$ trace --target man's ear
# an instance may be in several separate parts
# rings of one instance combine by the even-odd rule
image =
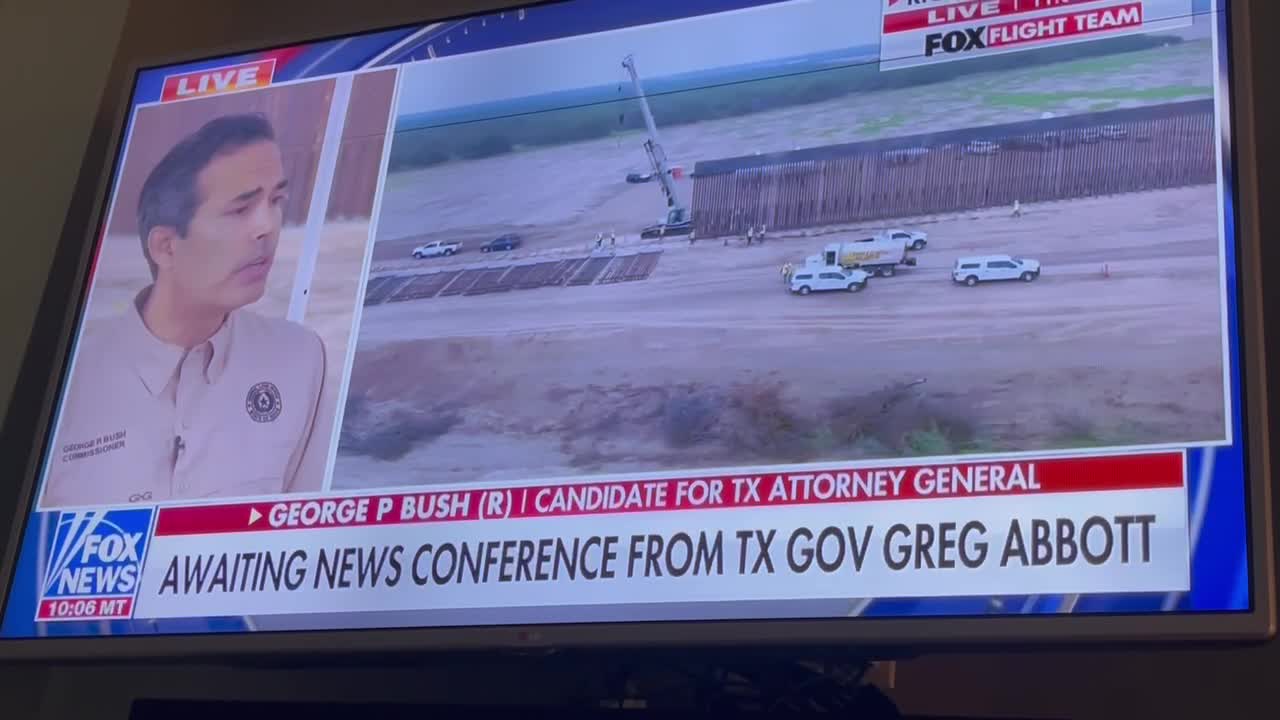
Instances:
[[[151,229],[147,238],[147,246],[150,257],[157,269],[170,269],[174,264],[175,243],[178,238],[177,228],[169,226],[156,226]]]

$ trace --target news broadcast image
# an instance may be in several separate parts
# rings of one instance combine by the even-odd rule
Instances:
[[[1201,0],[709,0],[632,3],[572,0],[140,72],[66,379],[0,626],[4,638],[637,621],[1249,611],[1249,580],[1225,4]]]

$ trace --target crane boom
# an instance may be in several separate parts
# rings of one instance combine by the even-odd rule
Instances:
[[[654,173],[659,182],[665,197],[668,209],[667,224],[688,223],[688,210],[680,201],[665,151],[659,142],[657,127],[653,117],[632,55],[627,55],[621,63],[629,75],[639,102],[648,133],[644,147]]]

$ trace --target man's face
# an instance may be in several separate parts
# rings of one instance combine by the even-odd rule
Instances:
[[[282,224],[287,182],[278,145],[271,141],[259,141],[217,156],[197,176],[196,188],[199,204],[190,222],[188,232],[173,243],[171,261],[167,269],[176,285],[190,302],[230,311],[255,302],[262,297],[275,254]]]

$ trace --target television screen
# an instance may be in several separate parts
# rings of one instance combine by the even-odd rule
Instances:
[[[1259,612],[1250,549],[1251,437],[1245,406],[1242,257],[1227,3],[1207,0],[653,0],[571,0],[138,71],[87,276],[13,548],[0,636],[11,639],[447,628],[525,628],[487,643],[554,641],[550,628],[588,625],[602,643],[623,623],[657,634],[665,621],[785,621],[792,639],[926,636],[909,618],[983,618],[989,629],[1013,616],[1221,617]],[[693,622],[664,641],[692,643],[711,622]]]

